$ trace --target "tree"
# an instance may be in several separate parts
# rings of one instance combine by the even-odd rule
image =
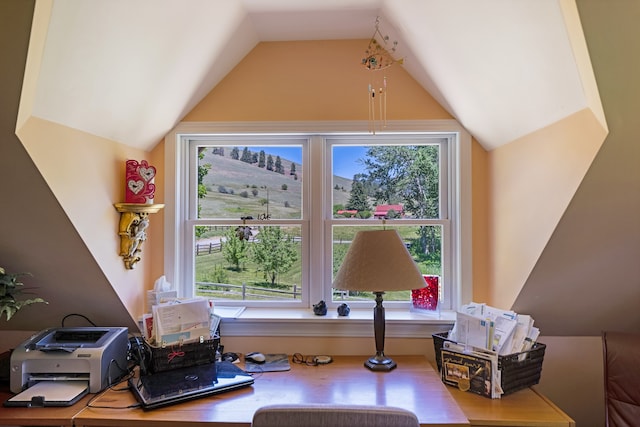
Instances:
[[[206,196],[207,192],[206,186],[205,186],[203,181],[205,176],[207,175],[212,166],[211,164],[207,163],[201,163],[205,155],[205,148],[200,146],[198,154],[199,161],[198,166],[198,198],[203,198]]]
[[[205,154],[205,148],[201,146],[198,150],[198,156],[199,160],[198,165],[198,198],[201,199],[206,197],[207,193],[207,189],[204,183],[204,178],[208,173],[211,168],[211,164],[207,163],[202,164]],[[196,237],[200,237],[205,231],[205,227],[196,227],[195,229]],[[198,217],[200,217],[201,204],[199,202],[198,207]]]
[[[293,162],[292,161],[290,168],[290,175],[296,175],[296,164]]]
[[[272,286],[276,284],[279,274],[288,272],[299,257],[295,241],[292,236],[284,232],[281,227],[273,226],[268,226],[261,229],[255,241],[252,245],[252,257],[254,261],[258,266],[258,270],[263,272],[265,279],[270,281]]]
[[[263,150],[261,150],[259,154],[258,167],[261,168],[265,168],[265,162],[266,164],[265,155],[265,151]]]
[[[238,160],[240,157],[239,153],[239,149],[236,147],[234,147],[231,152],[231,158],[234,160]]]
[[[363,162],[367,171],[367,181],[376,188],[374,196],[379,203],[395,204],[402,203],[406,212],[418,218],[439,218],[439,147],[434,145],[419,145],[417,146],[372,146],[367,151],[367,156]],[[437,256],[440,245],[440,237],[439,228],[431,226],[420,226],[417,252]]]
[[[415,151],[415,159],[409,172],[409,183],[406,188],[405,210],[423,218],[437,218],[439,214],[439,156],[438,149],[433,146],[424,146]],[[434,258],[440,258],[440,251],[441,231],[439,227],[429,226],[422,226],[419,230],[419,248],[422,254],[430,255]]]
[[[222,243],[222,251],[224,259],[237,271],[241,271],[241,265],[248,257],[249,242],[243,238],[241,239],[237,231],[230,227],[225,234],[225,239]]]
[[[243,150],[240,160],[246,163],[251,163],[252,156],[250,151],[249,151],[248,147],[245,147]]]
[[[273,171],[273,166],[274,162],[273,158],[271,154],[270,153],[267,157],[266,169],[270,171]]]
[[[275,162],[275,172],[282,174],[284,174],[285,173],[280,156],[277,156]]]
[[[402,198],[401,194],[403,186],[402,182],[406,177],[406,172],[412,160],[406,146],[372,146],[368,148],[366,157],[363,161],[367,171],[367,181],[375,190],[373,196],[377,203],[392,204],[402,203]]]
[[[359,180],[359,175],[354,175],[353,181],[351,190],[350,197],[346,205],[346,210],[367,211],[371,209],[369,204],[368,197],[366,193],[364,184],[360,178]]]

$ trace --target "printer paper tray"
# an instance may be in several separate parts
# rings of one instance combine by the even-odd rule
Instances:
[[[85,381],[43,381],[37,383],[4,402],[5,406],[39,407],[46,406],[69,406],[75,403],[89,392],[89,384]]]

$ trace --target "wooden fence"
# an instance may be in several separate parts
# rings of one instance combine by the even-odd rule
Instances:
[[[213,296],[217,295],[226,296],[240,296],[242,300],[251,299],[282,299],[283,297],[296,299],[301,297],[301,288],[297,285],[293,284],[293,290],[283,290],[260,287],[252,286],[247,286],[245,282],[241,285],[226,284],[206,282],[196,282],[197,291],[197,295],[202,296]]]
[[[201,255],[211,254],[215,252],[220,252],[221,250],[221,243],[219,242],[215,242],[217,243],[197,244],[195,246],[195,252],[196,256]]]

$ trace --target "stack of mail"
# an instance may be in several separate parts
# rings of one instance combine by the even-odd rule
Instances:
[[[210,308],[209,302],[203,298],[193,298],[184,300],[177,299],[173,301],[154,305],[152,308],[152,318],[153,325],[151,334],[155,343],[162,346],[187,343],[211,339]]]
[[[509,310],[503,310],[480,303],[473,302],[462,307],[456,314],[456,322],[448,338],[465,346],[492,351],[500,355],[506,355],[529,350],[536,341],[540,333],[539,329],[533,326],[535,320],[529,315],[519,314]]]

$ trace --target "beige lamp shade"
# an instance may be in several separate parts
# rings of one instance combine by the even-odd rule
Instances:
[[[396,230],[390,229],[388,230],[368,230],[358,232],[351,244],[333,283],[333,288],[340,290],[369,291],[378,292],[418,289],[426,286],[424,278]]]

